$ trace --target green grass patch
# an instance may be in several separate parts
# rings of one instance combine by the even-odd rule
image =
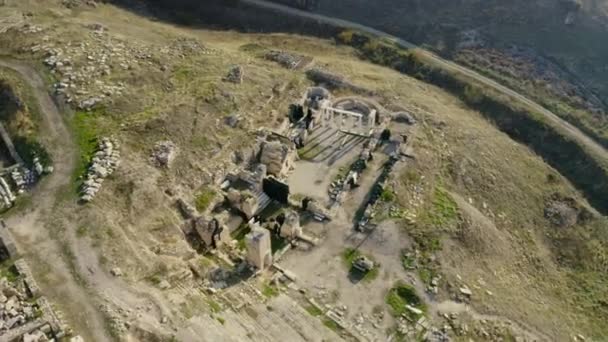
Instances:
[[[449,223],[458,218],[459,214],[458,207],[454,200],[450,196],[444,188],[436,187],[434,193],[432,203],[433,205],[431,210],[429,213],[429,218],[431,219],[431,223],[437,226],[441,226]]]
[[[346,266],[350,268],[355,260],[360,256],[361,256],[361,254],[357,249],[351,248],[347,248],[343,250],[342,256],[343,260]]]
[[[397,283],[394,287],[390,289],[386,296],[385,300],[387,304],[391,309],[392,314],[397,317],[405,315],[413,320],[416,320],[420,317],[405,307],[408,305],[418,309],[426,313],[426,306],[420,297],[416,293],[415,289],[410,285],[402,283]]]
[[[204,212],[208,207],[216,196],[216,192],[212,190],[207,188],[204,188],[200,190],[196,196],[195,203],[196,209],[200,212]]]
[[[349,272],[354,278],[358,278],[363,281],[369,282],[375,280],[378,276],[380,272],[380,265],[375,261],[373,257],[360,253],[357,249],[351,248],[346,248],[342,254],[342,258],[345,265],[349,270]],[[369,272],[363,273],[353,267],[354,260],[362,256],[364,256],[374,262],[374,266]]]
[[[406,271],[410,271],[416,268],[417,266],[417,262],[416,258],[413,253],[410,253],[402,252],[401,259],[401,263],[403,267]]]
[[[278,296],[280,293],[279,289],[276,286],[268,284],[266,284],[263,286],[262,293],[265,297],[270,298]]]
[[[334,321],[328,318],[324,318],[326,319],[323,319],[323,324],[328,328],[333,331],[338,333],[342,331],[342,328]]]
[[[107,117],[105,108],[101,107],[89,112],[83,111],[77,111],[74,115],[71,122],[71,127],[74,133],[78,149],[79,156],[73,177],[75,183],[77,187],[81,184],[82,178],[86,172],[94,154],[97,150],[98,140],[101,136],[108,133],[114,125]]]
[[[217,302],[210,298],[206,301],[212,313],[218,313],[223,311],[222,306]]]
[[[394,192],[390,189],[384,188],[386,189],[383,189],[380,195],[380,200],[384,202],[392,202],[395,200],[395,196]]]
[[[283,249],[288,243],[289,242],[285,239],[276,234],[271,232],[271,247],[272,253],[274,253],[278,251]]]
[[[306,305],[304,308],[310,315],[314,317],[318,317],[323,315],[323,311],[316,306],[312,304],[308,304],[310,305]]]
[[[13,263],[14,264],[12,260],[7,260],[0,265],[0,278],[6,278],[10,283],[15,282],[19,278],[13,267]]]

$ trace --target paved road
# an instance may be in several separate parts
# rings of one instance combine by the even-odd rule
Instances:
[[[576,141],[596,157],[608,163],[608,150],[575,127],[544,107],[523,95],[507,87],[472,70],[450,61],[444,59],[407,41],[379,30],[363,25],[349,21],[309,12],[263,0],[239,0],[243,3],[258,6],[264,8],[276,10],[288,14],[315,20],[319,22],[342,27],[368,33],[392,41],[397,45],[406,49],[417,49],[417,51],[438,65],[453,72],[457,72],[473,79],[481,84],[491,88],[507,96],[544,116],[548,122],[554,126],[562,129],[565,135]]]

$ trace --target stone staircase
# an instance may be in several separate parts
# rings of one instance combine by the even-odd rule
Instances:
[[[254,215],[257,215],[263,211],[272,201],[272,199],[265,193],[261,190],[260,190],[253,195],[256,196],[258,200],[258,207]]]

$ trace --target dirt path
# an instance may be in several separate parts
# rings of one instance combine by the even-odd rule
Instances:
[[[594,155],[605,163],[608,163],[608,150],[592,139],[575,127],[544,107],[523,95],[507,87],[472,70],[450,61],[444,59],[436,55],[429,51],[423,49],[412,43],[376,29],[353,22],[323,15],[309,12],[263,0],[240,0],[243,2],[252,5],[274,10],[293,15],[340,27],[358,30],[364,32],[389,40],[401,47],[407,49],[415,49],[435,63],[453,72],[457,72],[466,76],[511,98],[516,101],[541,114],[550,124],[559,128],[569,137],[576,141]]]
[[[29,261],[34,265],[38,264],[41,273],[50,274],[51,282],[44,290],[61,303],[68,306],[66,310],[71,321],[75,321],[91,340],[98,341],[108,341],[112,340],[107,331],[105,321],[98,307],[102,304],[107,305],[114,310],[118,308],[135,313],[135,317],[129,317],[149,327],[153,326],[157,328],[162,317],[173,319],[170,307],[158,291],[147,286],[141,286],[136,289],[121,279],[109,276],[102,267],[97,253],[91,246],[90,240],[76,237],[76,228],[68,218],[54,223],[51,218],[53,210],[63,210],[67,213],[75,209],[72,203],[60,203],[56,197],[62,192],[71,191],[71,179],[77,155],[77,150],[73,137],[57,107],[47,92],[44,82],[34,68],[22,62],[0,59],[0,65],[17,71],[33,90],[42,114],[42,123],[43,141],[53,158],[54,172],[43,180],[32,195],[32,202],[25,211],[12,214],[6,221],[19,242]],[[60,242],[50,228],[52,224],[64,226],[65,232],[61,237],[64,241]]]
[[[79,315],[77,322],[86,337],[96,341],[110,341],[111,339],[105,329],[105,322],[89,292],[77,282],[64,256],[66,252],[58,242],[52,237],[47,225],[46,218],[50,216],[57,203],[57,197],[61,192],[69,190],[70,182],[76,159],[76,149],[74,140],[60,112],[48,93],[44,82],[34,68],[23,62],[7,59],[0,59],[0,66],[12,69],[20,74],[23,80],[31,87],[38,104],[42,116],[41,129],[41,138],[53,158],[54,172],[45,178],[33,191],[30,204],[25,210],[12,213],[5,221],[17,239],[21,250],[39,278],[44,292],[59,303],[63,303],[65,312],[69,316]],[[49,283],[60,286],[44,286]]]

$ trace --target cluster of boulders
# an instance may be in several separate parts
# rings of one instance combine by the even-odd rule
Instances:
[[[225,81],[233,83],[240,84],[243,82],[244,72],[242,67],[238,65],[236,65],[230,69],[224,80]]]
[[[439,283],[441,280],[441,276],[439,275],[432,277],[430,284],[427,287],[427,292],[437,295],[439,291]]]
[[[408,305],[405,307],[409,310],[412,310],[413,314],[419,317],[417,320],[413,321],[409,316],[403,315],[398,318],[398,326],[397,330],[401,335],[405,336],[405,340],[416,340],[420,336],[425,336],[425,341],[429,339],[433,329],[430,324],[427,318],[423,315],[419,315],[419,310]]]
[[[171,141],[158,141],[155,145],[152,153],[151,160],[154,165],[158,167],[162,167],[169,168],[177,155],[178,149],[176,145]]]
[[[405,111],[399,111],[401,112],[396,112],[392,114],[392,120],[399,123],[404,123],[410,125],[415,125],[417,121],[414,116],[410,113]]]
[[[42,27],[34,25],[32,25],[28,23],[25,23],[19,30],[19,32],[26,34],[33,34],[42,32],[44,30]]]
[[[5,332],[23,325],[37,318],[40,314],[38,306],[30,300],[24,287],[17,282],[13,283],[9,282],[6,277],[5,278],[0,279],[0,336],[2,336]]]
[[[113,68],[111,60],[119,51],[120,47],[108,48],[96,52],[89,43],[82,43],[75,46],[68,45],[65,49],[44,47],[41,49],[48,55],[43,61],[60,80],[54,86],[56,94],[64,95],[67,103],[76,103],[80,109],[90,110],[98,104],[111,97],[121,95],[125,88],[121,81],[115,84],[103,78],[111,75]],[[127,59],[125,55],[124,62],[120,62],[124,69],[128,69]],[[33,47],[32,52],[37,48]]]
[[[306,76],[312,81],[318,84],[327,86],[333,88],[340,88],[349,89],[355,92],[362,93],[370,93],[370,91],[351,82],[343,76],[338,74],[335,74],[331,72],[317,68],[313,68],[306,71]]]
[[[97,3],[93,0],[63,0],[62,2],[63,6],[70,9],[77,8],[83,5],[92,6],[92,7],[96,7]]]
[[[108,324],[111,330],[119,336],[123,336],[128,330],[127,325],[128,323],[124,321],[132,312],[127,312],[122,309],[115,310],[110,304],[105,304],[100,306],[101,311],[103,312],[108,319]],[[127,311],[131,311],[130,309]]]
[[[90,202],[98,192],[104,179],[113,173],[120,163],[120,155],[118,143],[114,140],[110,138],[104,137],[99,141],[98,149],[93,158],[87,174],[86,179],[83,184],[81,192],[81,200],[85,202]]]
[[[32,184],[36,181],[36,177],[35,173],[31,170],[24,168],[17,167],[11,173],[11,178],[16,186],[17,188],[17,193],[20,194],[24,192],[27,186]]]
[[[41,176],[44,174],[48,174],[53,172],[54,168],[50,165],[44,166],[38,156],[34,155],[32,162],[33,164],[34,170],[37,176]]]
[[[168,64],[178,58],[183,58],[194,55],[207,54],[217,54],[217,50],[207,48],[194,38],[178,38],[165,45],[158,46],[131,41],[126,41],[112,34],[108,28],[102,24],[94,23],[85,26],[89,31],[89,35],[86,39],[70,41],[66,43],[56,43],[47,36],[24,48],[24,51],[44,58],[44,63],[56,77],[58,81],[54,86],[56,93],[64,96],[67,103],[73,103],[81,109],[90,110],[97,106],[112,102],[113,98],[123,95],[126,90],[126,84],[115,80],[114,74],[126,71],[136,70],[142,67],[156,67],[163,72],[169,69]],[[40,28],[27,25],[21,28],[25,31],[35,33],[40,32]],[[77,4],[82,1],[71,0]]]
[[[302,62],[305,57],[298,55],[282,51],[273,50],[267,53],[265,57],[267,59],[278,63],[284,67],[290,69],[296,69]]]
[[[377,335],[372,333],[373,330],[377,330],[382,328],[382,322],[384,318],[385,313],[384,311],[380,311],[371,315],[362,313],[358,313],[354,318],[352,324],[353,329],[363,336],[370,340],[374,340],[374,335]],[[338,314],[342,315],[342,312],[336,311]],[[344,305],[342,309],[346,308]]]
[[[55,85],[56,94],[63,94],[68,103],[75,103],[82,109],[91,109],[97,105],[123,93],[125,89],[125,84],[121,82],[116,82],[109,79],[112,74],[121,70],[129,70],[139,65],[146,64],[152,64],[154,48],[131,42],[127,43],[113,38],[108,35],[108,29],[100,24],[93,24],[86,27],[91,30],[90,35],[93,40],[80,42],[69,42],[58,47],[52,42],[45,41],[26,48],[29,52],[37,54],[41,53],[45,56],[44,63],[59,80]]]
[[[544,212],[545,217],[553,226],[564,228],[571,227],[579,223],[590,219],[592,215],[586,208],[578,204],[575,198],[567,196],[563,196],[555,192],[546,202]]]
[[[450,331],[456,336],[477,336],[480,340],[493,342],[504,341],[504,336],[512,336],[514,341],[527,341],[528,339],[520,334],[518,331],[512,328],[513,324],[509,321],[498,321],[486,319],[472,320],[467,315],[461,316],[461,314],[455,312],[449,313],[443,313],[439,312],[439,316],[443,318],[446,323],[441,330],[446,333]],[[577,335],[572,339],[575,341],[586,341],[583,335]]]
[[[194,55],[214,55],[219,53],[219,51],[214,49],[209,48],[197,40],[193,38],[180,37],[170,42],[167,46],[166,46],[159,49],[159,52],[172,58],[185,58]]]

